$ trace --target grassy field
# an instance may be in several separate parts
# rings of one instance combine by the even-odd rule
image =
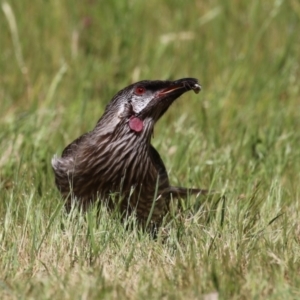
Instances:
[[[92,1],[17,1],[1,2],[0,19],[0,248],[0,299],[300,299],[300,126],[300,2],[296,0],[244,1],[235,0],[187,1],[172,0],[160,1]],[[199,95],[188,93],[176,102],[157,124],[153,143],[160,153],[168,169],[173,185],[212,188],[221,194],[208,198],[190,199],[180,204],[181,210],[174,209],[172,219],[164,226],[169,236],[155,240],[137,229],[126,230],[116,214],[108,214],[103,206],[98,219],[95,207],[83,215],[75,211],[68,215],[64,213],[62,201],[56,188],[50,162],[53,155],[61,152],[66,145],[81,134],[92,129],[111,97],[119,90],[132,82],[144,79],[175,79],[184,77],[197,77],[204,88]]]

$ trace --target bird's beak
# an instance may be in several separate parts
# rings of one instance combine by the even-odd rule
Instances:
[[[178,80],[172,81],[163,81],[159,82],[159,86],[156,91],[153,98],[145,108],[138,114],[140,118],[145,118],[145,116],[151,115],[152,119],[156,121],[162,116],[173,102],[179,97],[186,92],[192,90],[196,93],[200,93],[201,87],[196,78],[183,78]]]
[[[179,89],[181,89],[184,87],[181,85],[177,85],[179,86],[174,86],[166,88],[159,92],[160,95],[165,95],[170,93]]]
[[[171,85],[170,86],[159,91],[159,96],[163,96],[177,91],[180,92],[185,92],[191,90],[192,90],[196,93],[199,93],[201,89],[201,87],[193,78],[193,80],[186,78],[188,79],[181,79],[176,81]]]

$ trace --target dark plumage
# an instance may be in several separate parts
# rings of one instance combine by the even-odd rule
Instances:
[[[144,224],[148,218],[149,214],[152,222],[159,225],[167,212],[171,196],[176,197],[186,196],[190,193],[203,193],[202,189],[189,189],[170,186],[167,171],[159,154],[150,143],[155,123],[167,110],[174,100],[189,90],[194,90],[197,94],[201,89],[196,78],[184,78],[174,81],[141,81],[131,85],[118,92],[107,106],[105,111],[93,130],[83,135],[66,147],[60,158],[55,156],[52,160],[52,165],[55,175],[56,186],[67,200],[67,207],[71,206],[72,200],[77,201],[85,208],[98,198],[112,206],[116,205],[120,198],[120,207],[122,212],[132,213],[134,210],[139,221]],[[112,193],[118,197],[111,197]]]

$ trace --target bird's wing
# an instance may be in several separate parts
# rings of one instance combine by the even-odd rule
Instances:
[[[150,157],[152,162],[159,174],[160,178],[164,178],[168,180],[168,176],[165,165],[164,164],[159,154],[155,148],[151,145],[150,146],[150,151],[149,149]]]

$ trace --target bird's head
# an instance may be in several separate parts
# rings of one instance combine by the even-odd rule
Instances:
[[[191,90],[197,93],[202,89],[196,78],[184,78],[173,81],[152,81],[146,80],[135,83],[123,89],[116,94],[107,106],[103,117],[99,120],[97,128],[101,125],[106,127],[111,133],[118,126],[127,126],[127,129],[134,133],[139,134],[145,130],[145,128],[153,127],[155,123],[166,111],[173,102],[184,93]]]

